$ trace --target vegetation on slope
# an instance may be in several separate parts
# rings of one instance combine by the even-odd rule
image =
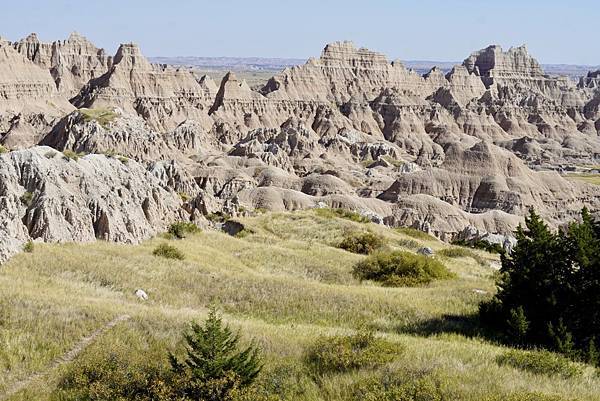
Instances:
[[[600,381],[594,369],[584,365],[581,376],[539,375],[496,361],[499,356],[511,349],[483,338],[471,317],[477,314],[478,304],[494,293],[494,271],[470,258],[449,258],[443,262],[456,279],[437,281],[418,287],[383,287],[361,282],[352,275],[353,266],[368,257],[336,248],[345,233],[367,229],[383,237],[391,251],[414,251],[414,243],[430,247],[437,253],[448,246],[436,240],[419,240],[396,231],[335,216],[320,216],[315,210],[293,213],[272,213],[240,219],[254,233],[242,239],[211,230],[181,239],[156,238],[136,246],[98,242],[90,244],[35,244],[35,252],[18,254],[0,269],[0,397],[33,376],[37,377],[26,388],[11,395],[8,400],[75,400],[83,387],[100,389],[93,400],[112,399],[101,390],[159,387],[171,370],[168,354],[185,355],[186,343],[183,334],[189,331],[189,321],[205,321],[211,303],[223,311],[223,321],[235,331],[240,330],[240,350],[249,346],[252,338],[261,350],[263,367],[252,388],[252,400],[406,400],[525,401],[597,400]],[[360,327],[367,327],[376,339],[399,349],[381,362],[317,376],[306,359],[317,342],[326,350],[340,346],[355,335]],[[55,364],[94,331],[124,314],[131,316],[90,343],[72,362]],[[184,261],[157,257],[151,253],[161,243],[174,244],[185,256]],[[150,298],[143,302],[133,293],[141,287]],[[88,377],[102,377],[95,386],[89,386]],[[480,256],[492,261],[496,256],[481,251]],[[232,394],[244,400],[244,394]]]
[[[92,109],[82,108],[78,110],[82,116],[85,122],[96,121],[102,126],[105,127],[117,117],[117,114],[111,110],[99,108],[100,109]]]

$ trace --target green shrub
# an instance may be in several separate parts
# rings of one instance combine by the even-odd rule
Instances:
[[[245,228],[235,234],[234,237],[240,239],[244,238],[252,234],[254,234],[254,231],[251,229]]]
[[[32,253],[34,250],[34,244],[32,241],[28,241],[28,242],[24,244],[23,249],[24,252],[28,253]]]
[[[6,146],[0,145],[0,154],[3,154],[9,152],[8,148],[4,147]]]
[[[409,227],[402,227],[395,230],[398,231],[398,232],[416,239],[427,241],[439,241],[434,237],[427,233],[417,229]]]
[[[365,330],[360,330],[357,334],[350,336],[321,337],[308,349],[305,358],[306,363],[312,372],[318,375],[330,373],[338,373],[345,372],[362,368],[374,368],[390,362],[394,357],[402,352],[403,348],[401,345],[389,342],[374,336],[373,332]]]
[[[385,241],[383,237],[368,231],[370,232],[355,232],[347,233],[343,239],[338,245],[337,247],[353,253],[362,254],[370,254],[376,250],[381,248],[385,245]]]
[[[207,319],[203,326],[192,322],[190,329],[184,336],[186,343],[186,357],[181,361],[171,354],[169,358],[171,362],[171,370],[178,381],[177,390],[185,399],[196,400],[233,400],[232,393],[238,393],[251,386],[262,369],[260,350],[253,344],[241,350],[239,343],[240,333],[234,334],[228,326],[223,324],[221,317],[216,313],[215,309],[211,309]]]
[[[127,157],[123,156],[119,156],[117,157],[119,161],[123,164],[128,164],[129,160]]]
[[[185,255],[178,249],[175,247],[164,243],[157,246],[153,251],[153,255],[170,259],[174,259],[181,260],[185,259]]]
[[[177,399],[173,393],[163,345],[150,339],[139,332],[126,330],[124,334],[125,338],[114,337],[106,338],[100,338],[100,343],[91,347],[78,357],[76,363],[69,364],[67,370],[59,380],[58,385],[51,398],[56,401],[78,401],[83,400],[92,401],[115,400],[164,401]],[[144,348],[144,352],[138,351]]]
[[[575,401],[571,399],[569,400],[557,395],[552,395],[535,392],[536,393],[526,392],[515,392],[508,394],[492,394],[485,397],[482,401]]]
[[[421,248],[421,244],[418,242],[414,240],[410,239],[400,239],[396,241],[396,242],[398,246],[414,250]]]
[[[201,230],[194,224],[190,222],[178,222],[170,225],[168,229],[168,233],[174,237],[180,239],[186,238],[187,234],[192,234],[199,233]]]
[[[487,265],[487,260],[469,249],[458,247],[453,247],[451,248],[446,248],[439,251],[438,252],[439,255],[451,258],[469,257],[473,259],[478,263],[483,266]]]
[[[338,208],[334,209],[330,208],[316,208],[316,214],[321,217],[328,218],[342,218],[361,223],[369,223],[370,219],[355,212],[344,209]]]
[[[117,116],[116,112],[106,109],[89,109],[83,108],[78,111],[82,115],[85,122],[96,121],[102,126],[106,128],[108,124],[114,120]]]
[[[546,375],[557,375],[568,378],[581,375],[583,372],[582,368],[565,357],[558,354],[546,351],[533,351],[511,350],[501,354],[496,358],[496,362],[500,365],[510,366],[514,368],[530,372],[535,374]]]
[[[378,252],[357,263],[352,271],[355,278],[362,280],[371,280],[379,282],[386,286],[415,286],[427,284],[437,279],[448,279],[456,277],[442,263],[433,258],[402,251],[394,251],[392,252]]]
[[[353,384],[350,390],[352,400],[361,401],[454,401],[462,398],[453,388],[453,382],[440,372],[434,371],[423,371],[417,372],[404,369],[398,370],[387,371],[380,375],[357,380]]]
[[[72,160],[76,161],[81,157],[85,155],[85,153],[81,152],[80,153],[73,151],[69,149],[67,149],[62,152],[64,156],[67,160]]]
[[[23,193],[20,198],[21,203],[27,207],[31,206],[33,199],[34,194],[32,192],[28,191],[27,191]]]
[[[183,192],[178,192],[180,199],[185,203],[192,199],[191,198],[187,193]]]
[[[227,221],[231,219],[231,217],[229,214],[221,212],[214,212],[216,213],[211,213],[206,215],[206,218],[210,221],[214,223],[222,223]]]
[[[499,254],[504,252],[502,245],[495,243],[493,244],[487,241],[483,240],[474,240],[470,241],[460,240],[455,240],[451,242],[454,245],[484,250],[491,253],[495,253]]]

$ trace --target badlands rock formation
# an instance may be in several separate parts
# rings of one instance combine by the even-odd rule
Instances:
[[[135,44],[123,44],[112,58],[77,34],[67,40],[44,45],[34,35],[17,43],[0,42],[0,140],[11,150],[41,144],[60,150],[112,156],[87,156],[77,162],[39,157],[49,147],[5,154],[4,181],[13,183],[2,194],[13,203],[0,220],[11,221],[0,241],[10,249],[29,238],[51,240],[88,240],[97,237],[131,242],[152,234],[177,217],[202,221],[202,215],[218,212],[234,214],[258,208],[281,210],[327,206],[354,209],[380,223],[417,227],[448,241],[470,231],[480,236],[511,233],[531,206],[556,226],[572,218],[583,205],[600,212],[600,190],[595,186],[568,181],[556,171],[573,164],[597,165],[600,158],[600,72],[591,72],[577,83],[565,78],[548,76],[523,46],[504,51],[497,45],[475,52],[445,75],[437,67],[422,76],[404,67],[400,61],[389,62],[383,55],[343,41],[327,45],[320,57],[280,72],[257,91],[231,72],[218,85],[206,76],[197,78],[190,70],[150,64]],[[14,201],[26,189],[19,177],[29,163],[39,171],[48,167],[50,183],[54,210],[36,202],[25,208]],[[112,199],[115,187],[130,181],[136,190],[119,196],[121,203],[110,202],[97,214],[97,197]],[[81,177],[94,192],[56,184],[63,175]],[[67,205],[74,195],[84,216],[65,222]],[[42,230],[49,218],[55,220],[59,231]],[[142,226],[123,223],[143,215]],[[76,229],[67,228],[81,220]]]
[[[17,51],[42,68],[50,71],[59,92],[69,98],[74,97],[87,82],[105,73],[112,66],[112,57],[107,55],[103,49],[99,49],[84,37],[76,33],[72,33],[67,40],[44,43],[39,40],[36,34],[32,34],[26,38],[12,44]]]
[[[0,155],[0,263],[22,249],[24,243],[30,240],[41,240],[50,242],[78,241],[85,242],[97,239],[133,243],[166,229],[168,224],[185,217],[179,196],[161,184],[145,167],[133,161],[124,163],[116,158],[110,158],[103,155],[88,155],[77,160],[70,159],[50,147],[41,146]]]

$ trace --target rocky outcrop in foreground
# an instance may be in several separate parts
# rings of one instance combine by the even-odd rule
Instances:
[[[133,161],[124,162],[104,155],[88,155],[77,160],[71,159],[51,148],[42,146],[0,155],[0,263],[19,251],[27,241],[63,242],[67,241],[88,242],[97,239],[130,243],[136,243],[166,229],[167,225],[184,217],[179,196],[172,191],[162,187],[158,179],[148,172],[145,167]]]

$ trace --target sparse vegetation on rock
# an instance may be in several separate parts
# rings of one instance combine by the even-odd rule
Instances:
[[[85,122],[96,121],[102,126],[105,127],[117,117],[116,113],[110,110],[101,108],[99,109],[91,109],[81,108],[78,112],[82,115]]]
[[[68,149],[67,149],[62,152],[64,156],[67,160],[73,160],[75,161],[79,160],[80,157],[84,156],[84,153],[80,152],[76,152],[72,150]]]

